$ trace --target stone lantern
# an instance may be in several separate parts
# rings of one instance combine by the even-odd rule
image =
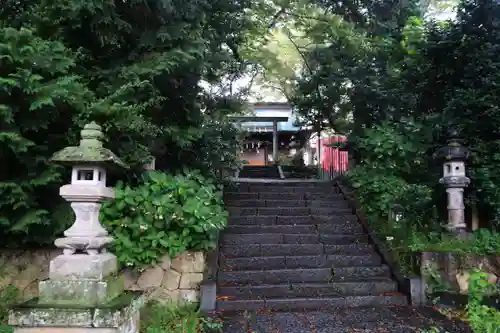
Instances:
[[[458,132],[453,129],[450,133],[450,138],[447,145],[441,148],[436,152],[436,156],[443,164],[443,177],[438,181],[445,186],[447,194],[448,223],[447,228],[453,233],[457,235],[464,235],[466,227],[464,209],[465,211],[463,190],[469,185],[470,181],[465,172],[465,162],[469,156],[469,151],[466,147],[462,146],[458,137]]]
[[[114,197],[114,189],[106,187],[106,169],[112,166],[127,167],[118,157],[102,145],[103,134],[100,126],[95,123],[84,125],[79,146],[68,147],[54,154],[50,161],[72,167],[71,183],[60,187],[60,195],[70,203],[76,217],[72,226],[63,233],[65,237],[56,239],[55,245],[62,250],[62,254],[56,257],[50,262],[49,279],[39,282],[39,297],[13,308],[9,315],[9,324],[14,326],[14,333],[39,333],[43,332],[60,333],[72,332],[77,333],[103,332],[118,333],[138,333],[139,326],[139,310],[143,303],[140,293],[125,292],[123,278],[118,272],[117,259],[115,255],[106,251],[106,247],[113,241],[99,221],[99,213],[102,201]]]
[[[107,257],[116,264],[116,258],[111,254],[106,254],[106,246],[113,241],[99,221],[99,215],[101,204],[105,199],[114,198],[114,192],[112,188],[106,187],[106,167],[127,167],[117,156],[103,146],[101,140],[103,136],[100,126],[95,123],[90,123],[85,126],[81,133],[80,145],[75,147],[68,147],[54,154],[50,161],[63,165],[72,166],[72,172],[71,183],[61,187],[60,195],[70,203],[76,217],[74,224],[64,232],[64,238],[60,238],[55,241],[56,246],[63,249],[64,255],[72,255],[78,252],[82,252],[91,255],[103,254],[102,259]],[[80,261],[91,260],[89,256],[79,255],[70,258]]]
[[[402,205],[398,204],[394,204],[391,208],[389,214],[389,219],[392,223],[401,221],[404,216],[404,209]]]

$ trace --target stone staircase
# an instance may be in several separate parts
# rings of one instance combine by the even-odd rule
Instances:
[[[298,181],[275,183],[241,183],[227,189],[225,195],[226,206],[230,213],[228,227],[221,236],[220,242],[217,299],[217,311],[234,311],[267,309],[280,311],[332,309],[332,308],[395,305],[407,305],[407,297],[397,292],[397,283],[391,279],[389,267],[384,265],[346,202],[330,182],[305,182]]]

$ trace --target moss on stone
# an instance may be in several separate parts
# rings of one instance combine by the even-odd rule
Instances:
[[[33,298],[25,302],[18,305],[12,309],[30,309],[28,308],[37,309],[73,309],[78,310],[101,309],[118,310],[127,306],[132,303],[133,300],[142,296],[142,292],[138,291],[126,291],[126,292],[104,304],[96,306],[92,306],[75,303],[73,304],[66,304],[62,305],[60,304],[40,303],[38,297]]]
[[[104,136],[99,125],[93,122],[84,126],[84,128],[81,132],[81,140],[79,146],[67,147],[53,154],[50,160],[55,163],[65,165],[90,164],[105,164],[111,166],[117,166],[125,168],[129,167],[111,151],[103,147],[101,140]]]
[[[107,303],[113,299],[121,295],[124,291],[124,280],[122,276],[113,276],[107,277],[102,281],[85,279],[73,280],[48,280],[40,282],[40,296],[38,300],[39,303],[66,305],[71,305],[76,302],[81,305],[96,306]]]
[[[144,304],[144,299],[141,292],[126,292],[104,305],[96,307],[91,307],[75,304],[71,305],[51,304],[42,304],[35,298],[17,307],[10,310],[9,321],[9,325],[22,326],[32,326],[51,327],[55,326],[78,327],[117,327],[130,318],[135,318]]]

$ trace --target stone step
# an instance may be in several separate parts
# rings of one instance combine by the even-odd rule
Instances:
[[[325,254],[347,255],[360,254],[368,252],[376,253],[374,249],[373,245],[368,243],[366,244],[361,243],[361,244],[338,245],[324,245],[324,250]]]
[[[239,225],[317,225],[324,224],[331,225],[335,224],[344,225],[360,225],[357,221],[357,217],[354,215],[339,215],[341,214],[333,216],[320,216],[316,215],[312,216],[278,216],[266,215],[258,216],[254,215],[234,216],[230,216],[228,222],[228,226]]]
[[[249,257],[276,256],[301,256],[326,254],[347,255],[363,255],[367,253],[374,253],[373,245],[369,244],[332,245],[314,244],[241,244],[239,245],[226,245],[220,247],[220,253],[228,258]]]
[[[221,245],[254,244],[318,244],[322,243],[339,245],[346,244],[346,245],[356,243],[368,243],[368,236],[364,234],[321,234],[317,233],[303,234],[279,234],[275,233],[265,234],[251,233],[253,234],[233,234],[225,232],[221,237]]]
[[[388,266],[382,265],[373,267],[341,267],[325,268],[303,269],[256,270],[240,271],[219,271],[217,279],[219,283],[235,283],[241,285],[250,284],[254,285],[261,284],[291,283],[320,282],[326,283],[336,281],[341,281],[358,280],[366,278],[375,278],[390,277],[390,272]]]
[[[317,215],[321,216],[338,215],[345,215],[352,214],[352,209],[347,207],[320,208],[298,207],[274,208],[243,207],[225,207],[231,216],[300,216],[304,216]]]
[[[252,208],[254,207],[259,208],[270,207],[268,208],[291,207],[299,207],[322,208],[329,208],[333,207],[338,208],[349,208],[347,201],[343,200],[342,201],[338,200],[331,201],[325,200],[270,200],[251,199],[247,200],[226,200],[225,203],[227,207],[247,207]]]
[[[258,333],[412,333],[435,332],[472,333],[471,328],[463,321],[456,319],[451,319],[441,314],[430,306],[421,307],[403,306],[406,304],[397,304],[402,306],[382,306],[375,304],[371,306],[360,306],[349,304],[349,306],[320,309],[309,309],[310,311],[303,311],[299,307],[298,311],[266,311],[265,300],[261,300],[261,307],[257,307],[252,311],[242,311],[238,312],[224,311],[220,318],[224,320],[224,333],[245,333],[249,332]]]
[[[284,192],[291,193],[322,193],[335,195],[337,194],[336,190],[332,187],[305,187],[299,186],[295,187],[289,186],[285,187],[281,186],[269,186],[251,185],[247,188],[243,187],[239,187],[237,191],[248,192],[253,192],[266,193],[271,192],[280,193]]]
[[[224,194],[224,199],[233,201],[238,200],[258,200],[259,198],[259,193],[245,193],[241,192],[225,191]]]
[[[277,217],[275,216],[230,216],[228,220],[228,227],[235,226],[255,226],[272,225],[276,225],[277,223]]]
[[[303,189],[308,189],[314,192],[319,190],[328,191],[332,191],[338,193],[338,188],[334,184],[330,182],[314,183],[309,182],[307,183],[300,183],[288,181],[284,182],[279,182],[257,183],[247,182],[249,183],[239,183],[232,187],[230,186],[226,187],[227,189],[234,188],[238,189],[258,191],[261,189],[265,190],[268,189],[273,189],[272,192],[277,191],[274,189],[280,189],[285,192],[291,188],[291,191]]]
[[[311,214],[310,209],[305,207],[293,208],[256,208],[226,207],[226,210],[229,212],[230,216],[254,216],[258,215],[267,216],[307,216]]]
[[[239,175],[240,178],[269,178],[274,179],[272,178],[278,179],[280,178],[280,174],[278,168],[275,166],[270,166],[268,167],[257,168],[251,167],[245,167],[240,170]]]
[[[300,216],[278,216],[275,223],[279,225],[296,224],[349,224],[349,223],[354,224],[354,223],[358,224],[356,215],[348,214],[336,214],[334,215],[322,215]]]
[[[346,223],[325,223],[317,225],[317,229],[320,234],[332,234],[341,233],[345,234],[354,233],[364,233],[363,226],[358,222],[348,222]]]
[[[230,225],[224,230],[224,234],[251,234],[255,233],[272,234],[276,233],[279,234],[307,234],[314,233],[318,230],[315,225]]]
[[[218,286],[218,294],[224,298],[233,299],[264,299],[277,298],[300,297],[317,297],[340,296],[380,295],[397,292],[398,288],[397,283],[389,279],[369,279],[365,281],[347,282],[319,283],[298,283],[286,284],[264,285],[226,286]]]
[[[283,269],[306,268],[324,268],[358,266],[380,266],[382,263],[380,256],[374,253],[368,253],[359,255],[321,255],[299,256],[279,256],[257,257],[251,257],[229,258],[221,255],[219,264],[221,270],[230,270],[234,271],[241,270],[262,270]]]
[[[342,195],[338,194],[312,193],[301,193],[285,192],[281,193],[277,192],[263,192],[259,193],[251,192],[225,192],[223,197],[227,200],[249,200],[253,199],[270,200],[317,200],[340,201],[346,201]]]
[[[334,224],[327,224],[309,225],[305,224],[299,225],[271,225],[273,224],[265,225],[261,224],[241,225],[230,225],[225,229],[224,233],[231,234],[248,234],[259,233],[268,234],[273,233],[296,234],[307,234],[314,233],[320,230],[320,234],[339,234],[364,233],[361,224],[354,222],[350,222],[345,224],[338,223]],[[266,217],[265,221],[270,221]]]
[[[349,307],[388,306],[393,305],[402,306],[408,304],[407,297],[403,295],[387,296],[354,296],[310,298],[278,298],[262,300],[217,300],[217,311],[223,311],[228,312],[249,310],[249,311],[265,309],[279,311],[308,310],[335,310],[344,307]]]
[[[253,182],[247,182],[243,181],[230,183],[230,184],[225,186],[252,186],[273,187],[313,187],[318,188],[316,187],[325,188],[323,187],[330,188],[337,188],[335,182],[331,181],[306,181],[299,179],[294,180],[290,179],[286,179],[285,181],[275,182],[276,181],[261,182],[257,183]]]
[[[248,170],[240,171],[240,176],[241,178],[245,178],[249,176],[255,175],[272,176],[279,175],[279,171],[275,169],[271,170],[261,169],[256,169],[252,170]]]

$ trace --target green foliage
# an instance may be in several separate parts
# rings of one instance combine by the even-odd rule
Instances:
[[[483,1],[463,0],[458,7],[456,20],[444,22],[424,20],[421,10],[427,8],[430,4],[411,1],[388,8],[389,4],[371,1],[340,3],[327,2],[315,3],[326,13],[319,19],[303,29],[314,45],[303,51],[305,65],[295,88],[293,100],[304,122],[317,128],[326,127],[349,135],[349,153],[357,165],[347,174],[363,209],[378,233],[391,239],[390,246],[396,251],[403,251],[403,257],[413,249],[428,249],[491,254],[497,252],[498,235],[494,232],[500,227],[500,192],[498,134],[500,115],[497,88],[500,83],[500,57],[500,4],[493,0]],[[466,192],[466,208],[476,205],[484,226],[493,227],[490,233],[480,230],[468,240],[456,241],[443,230],[442,221],[446,215],[446,201],[444,189],[438,184],[442,166],[434,159],[433,152],[446,143],[446,134],[452,125],[459,130],[466,146],[470,147],[472,155],[467,164],[467,173],[472,182]],[[405,208],[403,219],[397,223],[387,224],[389,210],[395,203]]]
[[[460,239],[451,235],[434,232],[435,233],[416,233],[412,235],[412,242],[410,249],[414,251],[439,252],[454,252],[460,254],[474,254],[487,256],[500,254],[500,234],[496,232],[491,232],[490,230],[481,228],[476,231],[466,239]]]
[[[0,324],[0,333],[13,333],[13,328],[5,324]]]
[[[62,127],[69,126],[72,117],[71,112],[83,111],[86,100],[91,95],[79,76],[69,73],[70,69],[75,67],[76,56],[60,42],[45,40],[37,36],[35,32],[24,28],[18,29],[6,27],[0,29],[0,107],[2,132],[0,135],[1,153],[2,160],[10,167],[2,169],[2,181],[0,185],[0,224],[2,228],[2,234],[14,236],[13,242],[28,239],[27,234],[32,235],[31,240],[41,241],[49,235],[44,231],[50,223],[50,210],[57,210],[58,201],[53,187],[61,178],[60,170],[56,166],[49,164],[47,152],[69,143],[67,135],[72,133],[56,130],[53,126]],[[52,135],[46,135],[42,141],[37,138],[37,131],[51,131]],[[53,202],[47,202],[43,193],[53,193]]]
[[[106,203],[101,211],[101,220],[116,239],[112,249],[122,264],[129,266],[137,266],[153,264],[167,254],[173,257],[177,254],[187,250],[206,250],[213,249],[216,245],[217,233],[227,225],[227,213],[224,209],[221,190],[210,180],[202,176],[199,172],[187,171],[181,174],[169,174],[158,172],[151,172],[144,176],[143,181],[137,186],[118,184],[116,188],[116,198]]]
[[[147,306],[141,315],[141,333],[213,333],[222,331],[222,323],[203,316],[199,313],[197,304],[193,303],[188,303],[177,306],[154,303]]]
[[[490,289],[494,287],[488,283],[488,274],[475,269],[472,273],[469,279],[469,302],[467,308],[467,315],[469,324],[475,333],[498,333],[500,330],[500,311],[482,304],[482,301],[485,294],[488,294]]]
[[[387,225],[390,211],[396,203],[405,209],[404,219],[410,227],[423,227],[430,221],[436,219],[436,215],[432,199],[433,189],[424,182],[414,182],[419,176],[429,177],[428,173],[422,173],[418,170],[424,169],[428,145],[417,136],[424,131],[422,124],[409,119],[396,124],[387,121],[368,129],[354,139],[352,143],[356,146],[358,157],[358,164],[348,172],[347,176],[365,213],[373,221],[383,221],[380,226]],[[396,228],[405,227],[402,221]]]
[[[71,214],[58,195],[58,188],[68,177],[68,171],[47,163],[54,151],[77,143],[79,130],[92,119],[102,125],[107,137],[106,146],[133,167],[129,173],[112,173],[109,178],[112,182],[119,180],[134,183],[140,176],[142,166],[155,156],[157,169],[175,172],[185,167],[201,169],[207,176],[235,166],[238,144],[238,133],[225,119],[228,114],[241,112],[242,98],[219,84],[239,76],[242,68],[237,50],[255,24],[250,22],[245,10],[252,4],[248,1],[215,1],[203,0],[194,2],[136,1],[105,2],[101,1],[31,1],[29,6],[17,0],[5,0],[0,12],[0,156],[5,166],[0,172],[0,215],[1,237],[5,246],[24,246],[51,243],[71,222]]]
[[[428,209],[431,201],[431,191],[427,186],[413,184],[409,184],[399,177],[393,176],[380,175],[377,171],[364,166],[358,166],[349,171],[348,176],[353,181],[352,184],[356,192],[356,197],[362,206],[365,213],[371,217],[388,219],[390,211],[395,204],[402,205],[407,213],[407,219],[412,214],[416,218],[423,212]]]
[[[8,319],[8,309],[13,305],[18,302],[21,298],[20,291],[16,287],[12,285],[8,285],[8,286],[1,290],[0,291],[0,333],[12,333],[13,329],[7,325]]]

